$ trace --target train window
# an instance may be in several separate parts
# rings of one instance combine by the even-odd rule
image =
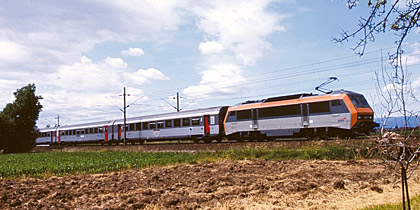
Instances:
[[[85,130],[82,129],[80,134],[85,134]]]
[[[365,98],[361,95],[349,95],[349,96],[351,100],[354,105],[354,106],[359,107],[369,107],[368,103]]]
[[[148,124],[148,122],[143,122],[142,124],[142,128],[145,130],[149,129]]]
[[[183,118],[182,121],[182,125],[185,126],[190,126],[190,118]]]
[[[339,100],[333,100],[332,102],[331,100],[331,105],[334,106],[341,106],[341,104]]]
[[[93,135],[94,131],[94,128],[90,128],[89,134],[90,133],[92,133]]]
[[[236,117],[236,113],[234,110],[233,112],[229,112],[227,120],[227,122],[233,122],[237,120]]]
[[[157,123],[157,127],[160,128],[164,128],[164,122],[162,121],[158,121]]]
[[[65,135],[65,131],[61,131],[61,136],[64,136]]]
[[[135,124],[133,123],[131,124],[129,124],[129,129],[130,131],[134,131],[135,129]]]
[[[349,112],[346,105],[343,100],[334,100],[332,101],[331,102],[331,113],[345,113]]]
[[[237,111],[237,119],[240,120],[244,120],[251,119],[252,117],[251,110],[243,110],[241,111]]]
[[[155,122],[151,122],[149,123],[150,129],[155,129],[156,127],[156,123]]]
[[[102,127],[98,129],[99,134],[100,133],[103,133],[104,131],[104,127],[103,129]]]
[[[301,114],[300,105],[288,105],[286,106],[281,106],[265,108],[262,108],[258,110],[259,114],[259,117],[262,118],[275,117],[293,115],[299,115]]]
[[[192,123],[193,126],[198,125],[200,125],[200,118],[193,118],[191,119]]]
[[[98,133],[98,128],[94,128],[94,133]]]
[[[141,123],[137,123],[135,124],[136,130],[141,130]]]
[[[309,106],[309,112],[310,114],[323,113],[330,112],[330,108],[329,101],[325,101],[323,102],[310,103]]]
[[[180,121],[181,123],[181,120],[179,119],[174,119],[173,121],[174,127],[180,127],[181,125]]]
[[[165,127],[167,128],[171,128],[172,126],[172,120],[166,120],[165,123]]]
[[[88,134],[89,133],[89,129],[85,129],[84,133]]]
[[[216,124],[216,121],[215,116],[210,116],[210,124],[212,125]]]

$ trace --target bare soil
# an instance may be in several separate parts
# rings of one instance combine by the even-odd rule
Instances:
[[[366,206],[383,203],[396,202],[400,200],[400,189],[392,170],[380,161],[311,161],[297,160],[283,161],[245,160],[243,161],[224,161],[212,163],[202,163],[191,165],[181,165],[115,172],[102,174],[74,175],[62,177],[51,177],[44,179],[22,179],[18,180],[0,179],[0,209],[355,209]],[[420,194],[420,177],[417,171],[410,180],[411,195]]]

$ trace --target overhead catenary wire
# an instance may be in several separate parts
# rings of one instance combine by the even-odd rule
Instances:
[[[330,59],[323,61],[313,63],[297,66],[286,68],[282,68],[266,72],[261,73],[257,73],[246,76],[246,78],[251,78],[256,77],[263,75],[281,73],[281,72],[290,71],[296,72],[298,69],[307,68],[317,65],[330,63],[351,58],[361,58],[357,55],[352,55],[350,56],[345,56],[343,57]],[[322,68],[332,68],[332,70],[339,68],[352,67],[366,64],[371,63],[375,63],[374,60],[379,61],[382,59],[381,56],[376,56],[376,57],[366,60],[348,62],[343,64],[338,64],[334,66],[329,66],[307,70],[304,72],[300,73],[300,75],[304,74],[311,73],[311,71],[316,70],[318,74]],[[175,90],[179,91],[184,89],[189,86],[180,86],[178,87],[174,87],[170,89],[149,92],[148,95],[165,95],[174,91]],[[364,58],[368,55],[380,52],[382,50],[389,50],[395,47],[388,47],[379,50],[369,51],[371,52],[366,52]],[[404,55],[408,55],[416,51],[405,51]],[[248,84],[253,82],[253,79],[250,80],[248,79]],[[266,78],[271,78],[271,76],[267,76]],[[293,75],[288,76],[294,76]],[[405,44],[408,45],[410,44]]]
[[[334,75],[340,78],[340,85],[350,85],[360,91],[370,90],[366,86],[375,79],[371,76],[372,72],[377,71],[381,68],[381,65],[371,66],[384,61],[380,56],[374,56],[366,59],[354,61],[346,61],[359,56],[345,56],[347,57],[335,58],[309,64],[286,68],[282,68],[270,71],[254,73],[242,76],[245,80],[241,82],[221,84],[218,85],[218,88],[227,88],[243,89],[234,95],[227,93],[206,98],[204,97],[195,99],[186,105],[190,105],[196,101],[193,108],[202,108],[217,105],[232,105],[231,102],[237,99],[236,104],[240,100],[259,99],[278,95],[289,94],[297,92],[308,92],[309,90],[300,86],[307,86],[314,82],[312,74],[322,74],[317,80],[324,80],[323,74],[327,74],[334,71]],[[189,86],[183,86],[162,90],[148,92],[128,106],[135,105],[136,111],[131,114],[136,115],[154,112],[162,112],[162,109],[154,109],[157,100],[175,91],[180,92]],[[349,81],[344,79],[353,75],[358,73],[362,79]],[[372,55],[380,50],[367,52],[365,55]],[[107,98],[114,106],[121,110],[114,102]],[[412,51],[406,51],[404,55],[411,55]],[[420,65],[420,64],[410,64],[409,67]],[[351,68],[351,71],[345,71],[343,70]],[[281,83],[277,83],[280,80],[286,81]],[[411,75],[416,77],[419,73]],[[244,90],[252,90],[245,93]],[[340,63],[334,63],[338,61],[343,61]],[[299,85],[295,85],[297,80]],[[293,78],[299,78],[294,81]],[[140,113],[136,110],[142,110]],[[264,93],[260,92],[264,89]]]

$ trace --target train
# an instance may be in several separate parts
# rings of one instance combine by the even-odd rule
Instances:
[[[260,100],[250,100],[231,106],[221,106],[168,113],[126,118],[126,124],[124,128],[124,119],[97,122],[40,129],[36,144],[60,145],[88,143],[113,144],[119,144],[123,142],[125,133],[125,142],[131,144],[158,141],[174,141],[191,140],[195,143],[202,141],[206,143],[214,141],[220,142],[226,139],[240,142],[245,141],[253,141],[272,140],[278,138],[311,138],[346,137],[355,137],[359,135],[368,135],[378,124],[374,122],[374,112],[362,94],[346,90],[338,90],[323,94],[302,93],[298,94],[274,97]]]

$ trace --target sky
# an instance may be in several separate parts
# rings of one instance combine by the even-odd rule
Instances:
[[[210,0],[204,1],[182,0],[58,0],[54,1],[44,0],[3,0],[0,9],[0,109],[14,100],[13,91],[33,82],[37,87],[36,94],[41,95],[43,108],[38,121],[38,127],[55,126],[60,115],[60,125],[65,125],[122,118],[123,99],[122,94],[124,86],[127,92],[127,116],[131,117],[176,111],[176,93],[180,95],[180,109],[185,110],[219,106],[229,106],[248,100],[300,93],[318,93],[313,88],[333,76],[339,79],[327,87],[333,89],[346,89],[364,94],[373,107],[378,103],[375,73],[384,68],[389,69],[387,56],[395,50],[395,37],[392,32],[376,36],[375,42],[369,44],[363,57],[356,55],[352,48],[356,46],[357,38],[343,43],[334,43],[333,38],[339,37],[342,31],[355,31],[360,17],[367,16],[368,10],[366,5],[361,4],[349,11],[344,1],[248,0]],[[407,38],[404,46],[406,67],[411,74],[412,87],[416,96],[420,99],[420,54],[419,29],[415,29]]]

